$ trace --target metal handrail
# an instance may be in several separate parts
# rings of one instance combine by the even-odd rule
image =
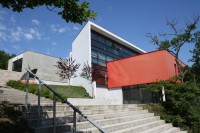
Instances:
[[[32,72],[30,70],[26,69],[28,73],[27,72],[28,76],[26,77],[29,77],[29,73],[36,79],[40,82],[38,83],[41,84],[41,83],[54,94],[54,106],[55,106],[55,104],[56,96],[61,99],[62,103],[65,103],[74,110],[74,120],[73,118],[74,124],[73,122],[74,128],[75,133],[76,131],[76,112],[78,113],[84,118],[97,128],[100,132],[104,133],[108,133],[97,124],[92,120],[89,118],[77,108],[69,102],[62,96],[59,94],[52,88],[46,84],[41,80],[40,80],[38,76],[37,76]],[[55,108],[55,107],[54,107],[54,111],[56,111]],[[27,103],[27,98],[26,100],[26,105]],[[27,83],[29,83],[28,81],[27,79]],[[55,133],[55,129],[54,127],[54,131]],[[28,89],[28,84],[27,87]],[[27,88],[26,90],[28,90]],[[55,118],[53,119],[55,120]],[[55,121],[54,122],[55,125]],[[27,108],[27,105],[26,106]]]

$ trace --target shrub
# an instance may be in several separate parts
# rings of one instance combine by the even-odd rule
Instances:
[[[24,92],[25,88],[25,84],[21,83],[21,81],[11,80],[10,80],[5,84],[8,86],[12,87],[16,89],[23,90]]]
[[[182,127],[182,129],[190,130],[192,132],[196,132],[196,131],[200,132],[200,125],[199,127],[200,121],[200,116],[199,111],[200,113],[200,106],[199,108],[200,102],[200,86],[197,84],[196,83],[187,81],[187,82],[176,84],[169,82],[160,82],[155,84],[151,86],[156,91],[158,91],[159,88],[161,91],[161,86],[164,86],[165,88],[166,102],[164,102],[161,104],[165,109],[166,110],[165,115],[161,116],[163,118],[168,122],[172,122],[174,126],[178,126]]]

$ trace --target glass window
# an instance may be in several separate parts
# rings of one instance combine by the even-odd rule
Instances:
[[[105,39],[103,37],[99,36],[98,37],[98,41],[102,43],[105,43]]]
[[[96,51],[92,51],[92,57],[97,58],[98,56]]]
[[[98,36],[94,33],[92,33],[91,36],[92,39],[97,40],[98,38]]]
[[[22,70],[22,58],[13,62],[13,66],[12,71],[14,71],[21,72]]]
[[[104,54],[100,53],[98,53],[99,60],[100,59],[106,61],[106,56]]]
[[[105,61],[99,60],[98,63],[100,65],[106,67],[106,65]]]
[[[113,59],[113,57],[107,56],[106,60],[107,58],[107,61],[112,61]]]
[[[106,39],[106,45],[111,47],[112,46],[112,42],[110,40]]]
[[[92,58],[92,63],[97,64],[98,64],[97,58]]]

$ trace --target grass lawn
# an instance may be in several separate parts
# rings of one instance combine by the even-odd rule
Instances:
[[[91,98],[84,88],[83,87],[75,86],[61,86],[55,85],[51,85],[49,86],[53,88],[53,89],[64,97],[67,98]],[[44,87],[42,87],[42,89],[47,89]]]
[[[54,89],[54,90],[65,98],[91,98],[87,92],[86,92],[85,88],[78,86],[66,86],[54,85],[50,85],[50,87]],[[20,82],[20,81],[11,80],[7,82],[7,86],[11,86],[10,87],[24,91],[25,91],[26,85]],[[51,92],[43,85],[41,85],[41,96],[48,98],[53,99],[53,95],[52,92]],[[30,84],[29,87],[29,92],[37,95],[38,91],[38,85],[36,84]]]

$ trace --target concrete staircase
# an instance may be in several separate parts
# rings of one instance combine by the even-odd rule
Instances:
[[[109,133],[186,133],[186,131],[180,131],[180,129],[171,125],[172,124],[166,124],[164,120],[160,120],[160,116],[154,116],[154,114],[142,109],[135,104],[127,104],[125,105],[77,105],[76,107],[93,120]],[[31,105],[28,113],[23,112],[22,115],[27,121],[29,126],[37,133],[53,133],[53,120],[52,101],[48,99],[43,98],[41,101],[41,117],[38,124],[37,117],[37,107],[35,104],[37,100],[35,100],[33,95],[29,95],[32,99],[30,103]],[[57,109],[56,116],[56,133],[67,133],[72,131],[73,127],[73,111],[69,106],[61,104],[57,104],[56,111]],[[77,123],[76,127],[77,129],[77,133],[99,133],[100,131],[87,121],[79,115],[77,113]],[[21,94],[25,92],[18,92],[12,93],[19,90],[8,89],[4,88],[0,88],[0,100],[4,98],[10,99],[11,98],[10,102],[17,100],[12,97],[24,97]],[[23,98],[22,98],[17,101],[22,103],[23,107]]]
[[[23,91],[22,91],[8,87],[2,86],[0,86],[0,104],[3,101],[8,101],[10,103],[14,104],[18,104],[22,105],[25,104],[25,99],[26,93]],[[28,94],[28,104],[33,105],[38,103],[38,97],[36,95],[29,93]],[[41,98],[41,104],[52,104],[53,102],[52,100],[42,97]],[[60,102],[59,104],[61,104]]]

